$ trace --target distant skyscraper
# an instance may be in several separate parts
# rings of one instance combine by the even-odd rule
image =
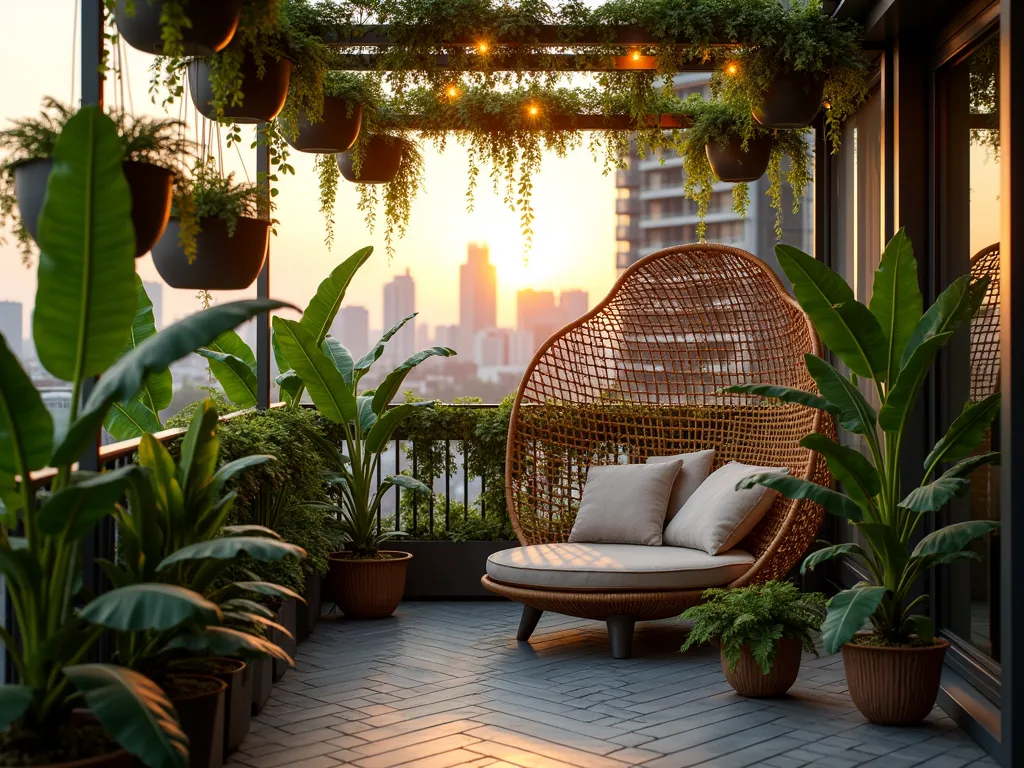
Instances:
[[[563,324],[567,324],[578,319],[589,311],[589,297],[587,292],[580,290],[569,290],[560,292],[559,301],[559,311]]]
[[[23,353],[23,306],[20,302],[0,301],[0,330],[9,348],[21,360]]]
[[[368,351],[370,345],[369,336],[369,311],[363,306],[345,306],[340,308],[330,329],[331,335],[357,357]]]
[[[489,248],[487,244],[469,243],[467,249],[467,262],[460,266],[460,287],[459,324],[461,329],[459,343],[467,352],[471,352],[477,332],[497,326],[497,291],[496,268],[489,261]]]
[[[385,332],[407,316],[415,312],[415,283],[407,268],[405,275],[398,275],[389,283],[384,286],[384,324]],[[384,353],[394,362],[401,362],[415,353],[416,334],[415,329],[415,320],[410,320],[388,343]]]
[[[416,329],[416,351],[422,350],[432,346],[430,330],[430,325],[424,322],[422,323],[418,323]]]
[[[517,297],[517,329],[532,333],[535,349],[563,325],[556,305],[554,293],[550,291],[536,291],[532,289],[525,289],[518,292]]]
[[[436,325],[433,342],[436,346],[443,346],[454,349],[458,352],[460,325]]]
[[[164,327],[163,304],[163,289],[164,287],[162,283],[145,281],[143,284],[145,290],[153,306],[153,311],[156,328],[159,330]]]

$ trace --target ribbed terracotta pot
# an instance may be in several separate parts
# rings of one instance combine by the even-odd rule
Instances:
[[[756,181],[766,172],[770,158],[773,140],[768,134],[749,138],[746,151],[743,147],[742,137],[734,136],[723,146],[713,141],[705,145],[706,155],[716,177],[722,182],[735,183]]]
[[[846,678],[851,698],[859,711],[871,722],[884,725],[905,726],[920,722],[931,712],[937,699],[945,653],[950,644],[945,640],[936,637],[935,645],[926,647],[894,648],[877,647],[853,643],[843,644],[842,651]]]
[[[791,638],[783,638],[777,642],[777,652],[771,672],[766,676],[752,656],[748,646],[744,645],[741,650],[741,654],[734,671],[730,670],[723,653],[721,657],[722,670],[728,682],[740,695],[751,698],[763,698],[781,696],[791,688],[797,678],[800,666],[802,646],[799,640]]]
[[[381,559],[361,560],[349,558],[343,553],[332,554],[329,559],[330,571],[328,576],[335,601],[347,617],[359,619],[385,618],[391,616],[399,605],[404,591],[407,568],[412,555],[405,552],[380,550]]]
[[[763,127],[778,129],[794,129],[809,126],[817,115],[822,106],[825,77],[820,73],[812,73],[801,71],[789,71],[779,73],[765,94],[761,105],[752,110],[753,117]]]

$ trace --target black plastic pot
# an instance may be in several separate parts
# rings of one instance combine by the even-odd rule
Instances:
[[[171,170],[145,162],[128,161],[123,164],[123,170],[127,179],[132,199],[131,215],[136,239],[136,258],[149,252],[161,236],[167,226],[171,211],[173,185],[175,176]],[[52,166],[52,158],[42,158],[19,163],[15,169],[15,193],[23,224],[33,238],[37,239],[38,223]]]
[[[273,679],[273,662],[268,656],[250,662],[248,667],[251,671],[252,681],[251,708],[251,716],[259,713],[270,699],[272,693]]]
[[[169,692],[169,697],[177,712],[182,729],[189,739],[189,768],[219,768],[223,765],[224,753],[225,706],[226,683],[212,676],[192,674],[170,675],[168,681],[173,686],[176,681],[206,684],[209,690],[186,694]]]
[[[299,112],[297,134],[294,139],[285,132],[285,139],[295,149],[303,152],[327,154],[345,152],[353,146],[358,136],[362,121],[362,106],[352,105],[342,98],[325,96],[323,109],[322,120],[316,123],[310,123],[303,112]]]
[[[732,183],[756,181],[766,172],[773,143],[772,136],[763,135],[749,138],[747,152],[742,149],[742,137],[732,136],[724,147],[713,141],[705,146],[707,158],[716,176],[720,181]]]
[[[779,74],[765,94],[761,105],[752,110],[753,118],[764,127],[776,129],[790,129],[807,127],[812,123],[822,106],[825,78],[822,74],[800,71],[779,72]]]
[[[280,631],[271,629],[268,634],[268,639],[276,644],[290,656],[294,658],[297,648],[297,643],[295,638],[297,621],[297,601],[293,598],[287,598],[274,607],[277,613],[277,623],[289,632],[291,636],[283,635]],[[287,662],[277,659],[273,659],[273,682],[279,681],[291,667]]]
[[[255,61],[246,54],[241,66],[242,85],[241,89],[243,96],[241,105],[225,105],[223,118],[235,123],[250,124],[269,122],[279,114],[286,101],[293,63],[285,58],[275,59],[269,56],[264,57],[264,77],[260,77]],[[218,119],[213,104],[213,91],[208,63],[200,58],[188,65],[188,77],[191,96],[194,104],[201,114],[210,119]]]
[[[369,138],[363,154],[359,177],[355,175],[351,153],[345,152],[339,154],[337,160],[342,176],[350,182],[370,184],[381,184],[393,181],[399,170],[407,142],[399,138],[380,135]]]
[[[189,3],[184,10],[192,26],[181,28],[183,53],[189,56],[208,56],[228,46],[238,26],[243,0],[213,0],[215,1]],[[164,53],[160,18],[166,0],[134,0],[134,15],[129,15],[126,10],[127,0],[117,0],[114,13],[118,31],[127,43],[137,50],[157,55]]]
[[[234,236],[230,236],[226,223],[217,217],[201,217],[199,221],[200,231],[197,236],[197,254],[191,265],[179,240],[179,219],[171,219],[163,236],[152,249],[153,263],[164,282],[174,288],[218,290],[238,290],[246,288],[254,282],[262,268],[267,256],[270,222],[260,219],[242,217],[237,221]]]

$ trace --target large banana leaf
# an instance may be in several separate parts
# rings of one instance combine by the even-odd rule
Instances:
[[[402,319],[389,329],[374,346],[355,363],[354,370],[354,375],[357,380],[361,378],[381,356],[385,347],[387,342],[407,323],[417,316],[415,312]]]
[[[221,619],[221,611],[219,607],[194,591],[177,585],[152,583],[139,583],[110,590],[93,599],[80,612],[81,618],[93,624],[117,631],[170,630],[186,622],[191,625],[202,626],[219,623]]]
[[[766,398],[775,399],[788,403],[798,404],[839,415],[840,409],[821,396],[800,389],[784,386],[765,384],[745,383],[722,388],[721,393],[751,394]]]
[[[270,582],[260,581],[242,581],[240,582],[234,582],[231,586],[239,591],[243,593],[250,593],[262,595],[270,597],[286,599],[292,598],[305,603],[305,599],[299,594],[288,587]]]
[[[258,383],[256,371],[248,365],[239,357],[210,348],[202,348],[197,350],[198,354],[208,360],[211,372],[220,384],[229,400],[240,408],[251,408],[257,405],[257,395]]]
[[[821,262],[793,247],[781,244],[776,246],[776,254],[779,262],[793,286],[794,295],[813,323],[815,328],[825,345],[857,375],[871,378],[884,376],[887,365],[887,344],[878,321],[868,308],[856,300],[852,290],[842,277]]]
[[[39,222],[38,242],[40,247],[37,290],[33,320],[33,336],[40,362],[55,378],[72,382],[104,372],[117,358],[126,344],[135,313],[135,281],[134,233],[130,218],[131,196],[122,168],[123,151],[116,124],[96,106],[84,107],[67,121],[54,146],[53,165]]]
[[[909,417],[925,379],[939,351],[953,336],[953,332],[943,332],[926,338],[918,345],[909,357],[887,395],[885,401],[878,414],[879,423],[883,430],[897,433]]]
[[[903,353],[923,313],[923,299],[918,282],[917,264],[910,240],[902,227],[888,243],[875,273],[869,307],[881,327],[883,336],[887,341],[887,367],[884,380],[891,386],[900,370]]]
[[[323,341],[321,345],[322,350],[331,360],[336,368],[342,376],[346,384],[351,388],[354,365],[354,360],[349,350],[342,345],[338,340],[332,337],[328,336]]]
[[[429,402],[407,403],[401,404],[384,412],[375,422],[366,437],[366,452],[375,453],[380,451],[385,447],[400,424],[417,410],[424,407],[432,408],[435,403]]]
[[[0,729],[5,730],[26,711],[34,699],[35,693],[34,689],[25,685],[8,683],[0,686]]]
[[[52,461],[56,465],[72,463],[98,431],[112,402],[129,398],[139,392],[146,378],[153,373],[167,369],[171,363],[208,344],[220,334],[261,313],[290,305],[274,300],[247,300],[219,305],[198,313],[176,323],[144,342],[137,348],[117,361],[96,384],[79,418],[72,424],[60,445],[56,448]]]
[[[184,511],[184,494],[178,479],[176,465],[167,448],[151,435],[147,434],[140,441],[138,464],[150,471],[152,482],[147,484],[147,490],[153,494],[155,504],[172,523],[177,524],[183,523]]]
[[[175,563],[204,559],[213,559],[218,560],[233,559],[244,553],[257,560],[264,561],[282,560],[288,557],[305,558],[305,550],[295,545],[262,536],[230,536],[190,544],[175,551],[162,560],[157,567],[157,571],[163,571]]]
[[[866,559],[868,555],[857,544],[851,543],[845,543],[846,544],[833,545],[820,549],[807,556],[801,564],[800,573],[805,573],[809,570],[812,570],[823,562],[838,557],[846,555],[856,555]]]
[[[821,635],[825,653],[830,655],[834,654],[862,628],[867,620],[875,611],[887,591],[885,587],[875,586],[861,586],[838,593],[829,602],[827,615],[821,630]]]
[[[228,330],[218,336],[214,341],[207,345],[209,349],[232,355],[240,359],[254,370],[256,366],[256,360],[254,352],[245,342],[237,332],[233,330]]]
[[[163,430],[163,425],[158,415],[142,401],[145,396],[141,393],[125,401],[118,401],[113,403],[104,421],[104,427],[115,440],[127,440],[136,438],[148,433],[153,433]]]
[[[204,400],[195,414],[181,443],[177,472],[178,481],[184,494],[186,508],[199,502],[209,486],[218,463],[220,444],[217,429],[219,414],[211,400]],[[186,524],[195,524],[194,520],[188,520]]]
[[[372,253],[373,247],[366,247],[357,251],[333,270],[329,276],[320,283],[316,293],[302,313],[300,324],[313,338],[318,346],[327,335],[341,305],[348,287],[359,268],[365,263]]]
[[[942,476],[923,486],[916,488],[900,502],[899,506],[915,512],[924,513],[936,512],[952,500],[962,496],[969,490],[970,484],[968,480],[964,478]]]
[[[37,390],[2,336],[0,336],[0,473],[12,476],[23,472],[41,469],[47,465],[52,448],[53,434],[52,418]]]
[[[202,633],[178,636],[168,643],[168,648],[178,648],[191,651],[204,651],[215,656],[240,656],[248,658],[268,656],[295,666],[290,656],[274,643],[265,638],[223,626],[207,627]]]
[[[188,739],[180,727],[174,707],[161,689],[145,676],[126,668],[103,664],[84,664],[64,668],[64,673],[83,695],[85,703],[115,741],[151,768],[185,768],[188,764]]]
[[[915,558],[920,558],[935,555],[953,555],[961,552],[970,541],[981,537],[999,528],[1001,522],[992,520],[972,520],[952,524],[929,534],[921,539],[911,555]]]
[[[987,280],[983,279],[972,284],[970,275],[964,275],[951,283],[937,298],[935,302],[923,315],[914,330],[903,353],[901,367],[905,366],[918,346],[931,336],[950,331],[954,331],[972,316],[979,306],[987,285]]]
[[[946,433],[935,445],[925,460],[926,476],[941,464],[948,462],[957,462],[971,454],[978,446],[998,413],[1001,401],[1001,394],[997,392],[980,401],[967,403],[961,413],[952,423]]]
[[[137,466],[131,465],[93,476],[62,488],[47,498],[36,516],[36,522],[41,532],[54,537],[63,531],[67,541],[76,541],[92,529],[94,525],[114,512],[115,504],[124,494],[131,477],[144,471]]]
[[[314,337],[297,322],[274,316],[273,321],[275,333],[282,351],[303,382],[318,410],[327,418],[336,423],[349,423],[356,418],[356,402],[354,394],[332,362],[321,350]]]
[[[809,372],[824,397],[839,409],[838,419],[844,428],[854,433],[868,435],[874,432],[878,415],[857,387],[844,377],[832,366],[822,359],[807,353],[804,359]]]
[[[871,508],[873,499],[881,491],[881,480],[875,467],[857,450],[839,444],[819,433],[812,433],[801,440],[800,444],[823,455],[833,476],[842,483],[847,493],[864,508]]]
[[[436,346],[416,353],[407,359],[386,376],[383,382],[377,387],[373,397],[373,412],[379,415],[398,393],[404,380],[410,371],[427,359],[434,356],[447,357],[456,355],[455,351],[449,348],[441,346]]]
[[[776,472],[760,472],[745,477],[737,483],[737,488],[748,489],[758,484],[775,490],[790,499],[807,499],[817,503],[833,514],[858,523],[862,518],[862,509],[855,502],[845,495],[810,481]]]

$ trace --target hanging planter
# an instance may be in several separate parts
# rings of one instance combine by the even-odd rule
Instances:
[[[398,174],[408,142],[402,138],[381,134],[370,137],[361,148],[361,162],[356,173],[354,151],[339,153],[337,160],[341,175],[350,182],[365,184],[384,184],[392,182]]]
[[[814,121],[821,109],[826,79],[821,73],[802,71],[787,71],[779,73],[765,93],[761,102],[752,109],[752,115],[759,124],[767,128],[778,129],[790,129],[807,127]]]
[[[265,262],[269,242],[270,222],[262,219],[245,217],[238,218],[232,235],[227,224],[221,219],[214,216],[204,216],[197,220],[199,231],[195,236],[195,257],[191,264],[181,239],[181,219],[172,217],[163,236],[152,249],[153,263],[161,277],[170,287],[199,290],[239,290],[247,288],[255,281]]]
[[[175,174],[170,170],[147,162],[127,161],[122,166],[130,189],[132,201],[131,215],[136,241],[135,258],[141,257],[149,252],[160,238],[166,228],[170,217]],[[41,158],[20,163],[15,168],[15,194],[23,225],[33,239],[37,239],[38,223],[52,166],[52,158]]]
[[[174,50],[166,50],[164,38],[165,27],[160,21],[167,5],[181,6],[180,0],[117,0],[114,11],[114,17],[119,34],[131,47],[149,54],[160,55],[209,56],[226,47],[232,39],[238,26],[242,8],[242,0],[217,0],[213,2],[190,2],[182,10],[189,24],[177,23],[168,31],[181,38]]]
[[[322,118],[319,122],[312,123],[307,119],[304,111],[299,111],[294,131],[284,131],[284,136],[289,145],[298,151],[323,154],[333,154],[346,152],[351,149],[357,140],[362,122],[363,108],[358,104],[353,104],[341,98],[324,96]]]
[[[767,170],[774,142],[770,135],[759,135],[748,138],[746,150],[743,146],[744,142],[742,137],[733,135],[723,145],[713,140],[705,145],[706,156],[716,177],[721,181],[731,183],[752,182],[762,177]]]
[[[272,121],[281,111],[287,98],[293,63],[285,57],[264,56],[263,61],[264,69],[262,78],[253,56],[246,54],[239,69],[241,81],[241,103],[236,105],[229,102],[223,106],[223,114],[218,114],[215,104],[215,96],[210,62],[199,58],[188,65],[189,90],[194,104],[201,114],[212,120],[223,118],[239,124],[253,124]]]

